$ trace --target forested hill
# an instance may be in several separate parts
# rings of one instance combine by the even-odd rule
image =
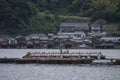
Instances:
[[[32,33],[56,33],[58,29],[58,26],[60,22],[69,21],[81,21],[81,20],[69,18],[67,19],[63,17],[58,16],[60,15],[71,16],[91,17],[93,21],[94,20],[99,19],[104,19],[110,22],[120,22],[120,0],[0,0],[0,34],[18,35],[20,34],[24,35]]]

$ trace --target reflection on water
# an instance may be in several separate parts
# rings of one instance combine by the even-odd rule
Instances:
[[[0,80],[120,80],[120,67],[119,65],[111,66],[113,65],[103,64],[75,64],[67,65],[47,64],[0,64]],[[42,52],[45,51],[45,52],[60,51],[57,49],[0,49],[0,57],[18,57],[22,57],[27,52],[32,51],[30,52],[35,51],[33,52],[38,51]],[[97,49],[99,50],[93,49],[72,49],[68,51],[75,52],[75,51],[77,52],[81,51],[82,52],[101,52],[108,57],[119,57],[120,59],[120,50],[113,50]]]
[[[120,66],[101,65],[91,65],[87,64],[81,65],[58,65],[48,64],[50,65],[46,64],[0,64],[0,73],[1,71],[0,76],[1,80],[119,80],[120,78],[119,73],[120,75]]]

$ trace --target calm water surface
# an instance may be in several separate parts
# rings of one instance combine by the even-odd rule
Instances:
[[[120,80],[120,66],[118,65],[113,66],[111,65],[104,65],[106,64],[101,65],[99,64],[95,65],[89,64],[82,64],[60,65],[54,64],[56,65],[50,64],[0,64],[0,80]],[[44,52],[44,51],[47,52],[59,51],[56,49],[52,50],[46,49],[0,49],[0,57],[11,57],[15,58],[17,57],[21,58],[25,53],[30,51],[33,52],[37,51]],[[80,52],[78,51],[85,52],[92,52],[96,51],[96,52],[100,51],[104,54],[109,58],[113,57],[116,58],[120,58],[120,50],[112,49],[114,50],[103,50],[97,49],[99,50],[92,49],[88,50],[90,49],[72,49],[71,52],[73,51]]]
[[[0,49],[0,57],[4,58],[2,57],[15,58],[20,58],[26,54],[26,52],[52,52],[50,53],[55,52],[59,52],[59,49]],[[102,52],[102,54],[106,55],[107,58],[120,58],[120,49],[67,49],[71,52]],[[63,51],[66,51],[64,48]]]

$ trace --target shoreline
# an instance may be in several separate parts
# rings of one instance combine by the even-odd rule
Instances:
[[[49,49],[47,50],[56,49],[61,49],[59,48],[0,48],[1,49]],[[103,48],[105,49],[99,48],[62,48],[63,50],[66,49],[70,50],[75,49],[91,49],[96,50],[97,49],[102,50],[106,49],[104,50],[110,50],[111,48],[107,49]],[[120,50],[120,48],[112,48],[113,49]]]

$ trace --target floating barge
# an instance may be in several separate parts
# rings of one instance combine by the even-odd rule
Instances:
[[[57,58],[44,58],[38,59],[34,59],[30,58],[32,59],[28,58],[0,58],[0,63],[16,63],[21,64],[34,63],[48,64],[86,64],[93,63],[91,62],[95,59],[89,59],[83,58],[84,59],[77,58],[79,59],[75,58],[70,58],[72,59],[68,58],[70,59],[64,58],[63,59]]]
[[[16,63],[16,60],[20,58],[0,58],[0,63]]]
[[[61,49],[61,51],[57,53],[58,52],[49,53],[41,52],[43,53],[37,52],[29,52],[24,56],[22,57],[24,58],[0,58],[0,63],[19,63],[23,64],[28,63],[35,63],[50,64],[88,64],[93,62],[93,60],[98,59],[105,59],[105,56],[100,53],[101,52],[97,53],[93,52],[94,53],[85,53],[81,52],[75,53],[69,53],[69,51],[65,51],[64,53]]]
[[[120,58],[118,59],[114,59],[116,58],[112,59],[111,60],[111,64],[114,65],[120,65]]]
[[[105,56],[100,52],[96,53],[98,52],[93,52],[87,53],[79,52],[73,53],[75,52],[69,53],[69,51],[61,52],[63,51],[59,52],[55,52],[49,53],[41,52],[43,53],[37,52],[28,52],[24,57],[23,55],[24,60],[25,58],[29,59],[27,58],[32,59],[49,59],[47,58],[52,59],[105,59]]]
[[[70,58],[72,59],[68,58],[70,59],[64,58],[63,59],[57,58],[46,58],[42,59],[17,59],[16,62],[19,63],[25,64],[26,63],[35,63],[48,64],[86,64],[93,63],[91,62],[95,59],[81,59],[77,58],[79,59],[73,58],[74,59]]]

